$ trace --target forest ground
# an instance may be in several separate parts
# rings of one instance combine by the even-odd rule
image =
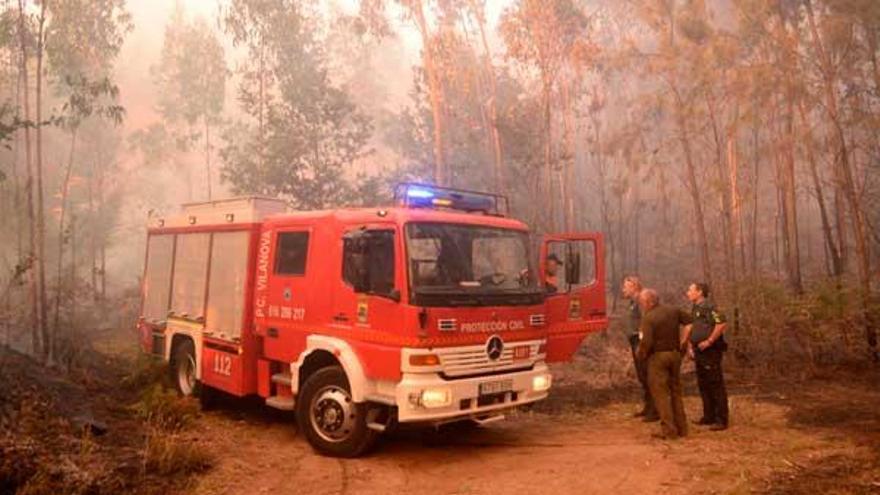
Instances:
[[[628,350],[622,342],[596,336],[588,340],[574,362],[554,367],[556,379],[550,398],[531,409],[510,414],[506,420],[479,429],[449,428],[437,431],[404,428],[383,438],[371,455],[350,461],[317,456],[299,433],[290,415],[268,409],[255,400],[223,399],[215,410],[197,414],[172,440],[205,458],[188,471],[164,467],[164,475],[151,474],[139,450],[147,434],[129,412],[137,408],[138,396],[131,386],[115,387],[132,367],[131,355],[89,360],[88,371],[75,380],[52,377],[31,367],[25,358],[5,355],[0,377],[52,390],[61,416],[72,417],[84,410],[107,425],[108,433],[89,440],[88,462],[80,462],[82,447],[70,457],[81,466],[105,465],[104,474],[93,476],[102,484],[113,478],[119,489],[149,493],[385,494],[616,493],[880,493],[880,370],[821,370],[806,378],[755,378],[755,373],[728,372],[733,424],[727,432],[713,432],[694,426],[688,439],[664,442],[650,436],[659,427],[633,418],[639,392],[626,364]],[[690,420],[697,419],[700,406],[691,366],[685,366],[686,406]]]
[[[659,427],[635,419],[637,390],[634,386],[594,389],[581,358],[556,370],[560,377],[549,400],[532,410],[511,415],[507,420],[474,430],[452,429],[435,434],[417,430],[403,430],[383,439],[374,453],[362,459],[340,460],[315,455],[290,420],[257,406],[235,407],[237,400],[206,416],[190,434],[205,441],[218,454],[216,467],[193,482],[194,493],[351,494],[484,494],[517,493],[589,494],[620,493],[880,493],[880,391],[876,371],[869,376],[836,375],[803,382],[774,381],[760,384],[731,377],[732,429],[716,433],[694,426],[690,438],[669,442],[650,437]],[[697,418],[701,403],[694,387],[688,387],[686,406],[692,420]],[[692,385],[694,376],[684,378]]]

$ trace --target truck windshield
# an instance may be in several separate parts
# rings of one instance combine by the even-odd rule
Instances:
[[[543,296],[530,261],[528,236],[525,231],[458,224],[430,223],[411,223],[406,226],[406,236],[409,278],[415,304],[429,306],[538,304]]]

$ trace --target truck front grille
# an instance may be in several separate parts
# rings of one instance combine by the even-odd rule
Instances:
[[[538,360],[538,351],[541,341],[525,341],[523,342],[505,342],[504,348],[500,357],[494,361],[488,357],[485,345],[481,345],[443,349],[444,348],[434,349],[439,356],[443,374],[451,378],[470,376],[531,367]],[[527,358],[519,360],[514,360],[514,347],[529,346],[529,353]]]

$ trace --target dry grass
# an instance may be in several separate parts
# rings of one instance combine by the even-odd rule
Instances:
[[[143,389],[140,400],[132,406],[139,417],[149,424],[152,428],[173,433],[179,432],[192,423],[199,413],[199,408],[195,401],[179,397],[175,392],[166,388],[162,384],[154,383]]]
[[[87,384],[70,379],[70,375],[45,368],[24,356],[1,350],[4,365],[0,370],[0,461],[0,493],[42,494],[53,493],[73,494],[166,493],[185,485],[193,474],[204,472],[213,464],[213,457],[205,447],[187,436],[187,430],[198,415],[198,406],[194,401],[181,399],[163,387],[160,373],[149,363],[132,368],[133,363],[90,356],[88,361],[115,368],[91,368]],[[95,436],[73,417],[81,409],[89,411],[108,427],[106,434]]]
[[[170,433],[160,427],[151,427],[146,437],[143,459],[144,474],[162,477],[169,477],[186,476],[207,471],[214,463],[214,456],[206,450],[204,446],[198,443],[195,439],[179,433]]]

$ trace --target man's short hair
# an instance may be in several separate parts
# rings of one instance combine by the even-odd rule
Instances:
[[[696,288],[701,293],[704,298],[708,298],[710,295],[710,287],[707,283],[703,282],[694,282],[693,284]]]
[[[629,282],[633,284],[638,290],[642,290],[643,286],[640,279],[637,275],[627,275],[623,280],[624,283]]]
[[[546,257],[546,261],[554,261],[558,264],[562,265],[563,263],[555,253],[551,253]]]

